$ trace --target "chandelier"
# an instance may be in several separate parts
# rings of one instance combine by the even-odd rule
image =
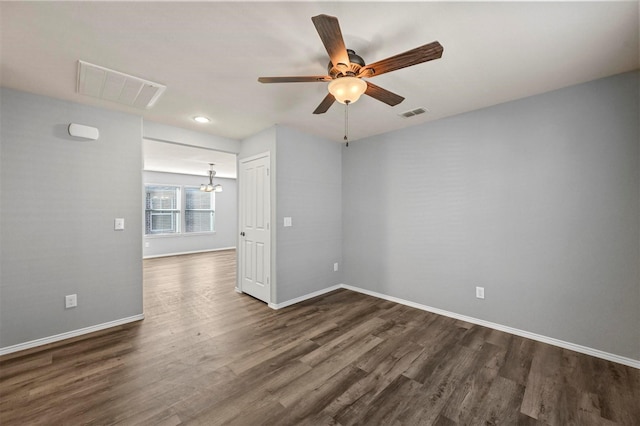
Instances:
[[[222,186],[219,184],[214,185],[213,182],[213,178],[216,174],[216,170],[213,170],[214,163],[209,163],[210,167],[209,174],[209,183],[207,184],[202,184],[200,187],[200,191],[209,192],[222,192]]]

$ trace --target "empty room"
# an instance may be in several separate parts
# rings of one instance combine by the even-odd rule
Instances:
[[[0,1],[0,425],[639,425],[640,413],[640,7],[639,1],[541,2],[216,1],[61,2]]]

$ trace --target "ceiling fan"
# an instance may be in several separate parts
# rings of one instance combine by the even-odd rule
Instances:
[[[344,104],[354,103],[363,93],[391,106],[395,106],[403,101],[405,98],[364,80],[379,75],[439,58],[443,55],[443,48],[439,42],[435,41],[394,56],[366,65],[363,59],[352,50],[346,48],[337,17],[322,14],[311,18],[329,56],[328,75],[307,76],[271,77],[261,77],[257,80],[262,83],[321,82],[329,82],[328,88],[329,92],[313,113],[318,114],[325,113],[336,100]]]

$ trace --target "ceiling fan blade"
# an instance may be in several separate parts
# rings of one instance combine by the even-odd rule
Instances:
[[[262,83],[279,83],[302,82],[323,82],[330,81],[333,79],[329,76],[291,76],[287,77],[259,77],[258,81]]]
[[[371,77],[379,75],[432,60],[440,58],[443,52],[443,48],[438,41],[433,42],[405,52],[365,66],[360,72],[358,76]]]
[[[405,98],[371,83],[367,81],[367,88],[365,94],[391,106],[394,106],[402,102]]]
[[[350,62],[337,17],[322,14],[311,18],[330,58],[332,64],[338,69],[345,70],[349,67]]]
[[[314,111],[313,114],[321,114],[326,112],[331,106],[335,101],[335,97],[330,93],[327,94],[327,95],[319,105]]]

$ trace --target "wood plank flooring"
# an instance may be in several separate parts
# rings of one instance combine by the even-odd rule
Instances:
[[[145,321],[96,333],[92,336],[6,356],[0,359],[0,425],[182,425],[509,425],[640,425],[640,370],[342,289],[275,312],[250,296],[234,293],[235,251],[229,251],[144,260]]]

